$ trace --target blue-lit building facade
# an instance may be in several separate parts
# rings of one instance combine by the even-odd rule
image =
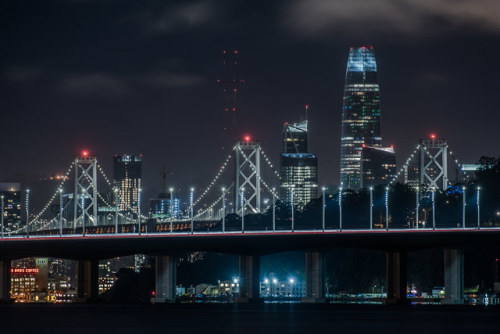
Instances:
[[[380,123],[381,112],[380,107],[380,94],[377,76],[377,67],[373,47],[368,46],[351,47],[349,53],[345,80],[342,115],[341,142],[341,169],[340,176],[341,186],[345,189],[359,190],[362,186],[361,157],[363,145],[373,147],[382,147],[382,141]]]
[[[160,193],[158,198],[153,198],[150,202],[151,206],[150,210],[152,218],[179,218],[180,214],[180,207],[179,209],[180,202],[178,198],[170,199],[170,194],[164,193]]]
[[[281,174],[280,197],[281,201],[290,204],[293,197],[293,203],[294,207],[300,210],[312,200],[317,197],[318,181],[318,159],[316,155],[308,152],[308,143],[307,139],[308,125],[307,121],[302,121],[304,122],[291,124],[285,123],[283,131],[283,135],[281,161]]]

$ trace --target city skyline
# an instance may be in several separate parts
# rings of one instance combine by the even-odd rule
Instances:
[[[399,162],[408,155],[420,139],[432,133],[447,139],[460,161],[475,162],[481,154],[497,156],[496,144],[500,139],[495,127],[497,118],[495,97],[498,78],[490,73],[498,72],[497,60],[500,50],[496,40],[500,29],[483,13],[473,12],[467,19],[455,16],[443,7],[436,7],[438,20],[431,14],[423,15],[418,23],[396,33],[394,19],[376,25],[373,18],[363,21],[368,13],[380,13],[380,7],[374,5],[339,21],[336,13],[353,13],[349,4],[342,8],[316,1],[297,19],[301,4],[278,2],[263,13],[253,6],[239,5],[222,8],[209,0],[174,4],[157,3],[153,15],[150,7],[129,2],[122,3],[120,12],[114,12],[116,3],[83,2],[57,5],[57,16],[44,6],[21,7],[13,1],[7,4],[6,12],[13,13],[6,22],[13,28],[1,33],[9,47],[4,54],[0,82],[3,105],[2,120],[11,125],[2,133],[3,139],[17,138],[5,147],[4,156],[10,163],[0,169],[0,179],[22,180],[61,171],[81,149],[87,148],[97,155],[108,172],[113,162],[108,158],[117,153],[144,154],[143,184],[148,197],[161,189],[160,171],[164,165],[177,174],[169,176],[173,186],[203,187],[204,181],[213,175],[227,151],[221,149],[225,136],[220,129],[224,122],[224,97],[216,80],[221,77],[221,50],[239,49],[240,72],[246,83],[239,96],[239,124],[246,125],[244,130],[260,142],[277,165],[280,149],[280,129],[284,120],[299,118],[305,105],[310,105],[310,147],[319,157],[319,184],[337,184],[339,175],[340,115],[346,62],[349,46],[372,44],[377,51],[382,99],[384,141],[395,146]],[[101,10],[107,14],[90,23],[75,14],[75,7],[87,14]],[[200,15],[192,24],[185,17],[186,8]],[[194,156],[205,164],[202,170],[188,160]],[[235,29],[220,30],[221,17]],[[68,40],[68,36],[79,43],[56,43],[55,40]],[[401,15],[416,23],[409,10]],[[259,17],[260,25],[242,24],[251,21]],[[116,30],[128,38],[114,38]],[[39,161],[35,170],[30,167],[34,160]],[[142,12],[148,19],[131,15]],[[201,141],[207,149],[199,151]]]

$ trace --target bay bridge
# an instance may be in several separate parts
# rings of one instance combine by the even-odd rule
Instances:
[[[124,255],[145,254],[156,256],[156,289],[155,302],[174,300],[178,251],[208,251],[240,255],[240,302],[259,300],[260,255],[296,250],[305,251],[306,262],[306,302],[324,301],[324,251],[340,247],[377,249],[387,252],[387,303],[406,303],[406,253],[420,249],[438,247],[445,247],[445,270],[446,302],[463,303],[463,247],[479,244],[500,245],[500,229],[489,221],[482,221],[480,209],[481,200],[479,187],[467,196],[468,175],[456,173],[462,200],[459,220],[449,217],[439,221],[436,217],[436,194],[450,190],[448,157],[461,170],[445,140],[422,140],[383,190],[383,195],[374,198],[378,191],[370,186],[368,206],[356,210],[367,214],[356,226],[349,224],[344,202],[348,192],[340,187],[334,196],[326,196],[326,188],[321,188],[321,202],[315,215],[306,217],[306,224],[297,224],[298,213],[292,205],[280,205],[278,189],[280,176],[258,142],[248,141],[237,142],[213,178],[196,198],[194,189],[190,190],[189,205],[179,218],[156,219],[143,215],[139,206],[137,212],[120,210],[116,188],[94,156],[84,153],[74,159],[61,182],[42,209],[35,214],[29,214],[29,191],[26,196],[26,220],[24,225],[14,229],[4,229],[2,200],[2,226],[0,242],[0,298],[8,298],[10,260],[33,256],[46,256],[78,260],[78,295],[81,300],[97,298],[98,260]],[[414,208],[403,226],[397,226],[391,214],[390,200],[391,190],[400,181],[411,185],[415,195]],[[64,185],[72,179],[73,183],[72,200],[62,203]],[[232,163],[235,172],[230,183],[224,178]],[[470,202],[472,197],[476,204],[474,220],[470,219]],[[98,191],[98,178],[104,179],[106,191]],[[59,212],[55,214],[50,208],[57,200]],[[263,196],[271,196],[271,200],[263,201]],[[66,214],[71,208],[72,220]],[[412,170],[417,172],[416,178],[411,176]]]

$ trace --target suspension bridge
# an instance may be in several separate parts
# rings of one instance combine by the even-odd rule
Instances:
[[[176,218],[173,214],[173,199],[170,200],[170,218],[153,218],[141,213],[141,192],[139,192],[139,204],[135,210],[125,201],[120,200],[118,188],[107,175],[95,156],[85,151],[71,162],[62,180],[42,209],[35,214],[29,212],[30,202],[30,192],[26,191],[25,224],[18,223],[16,229],[10,229],[1,224],[1,238],[41,235],[69,235],[144,233],[194,233],[211,231],[215,233],[245,232],[245,215],[268,213],[265,224],[260,224],[264,231],[295,230],[293,204],[289,209],[290,213],[285,225],[277,226],[276,206],[279,196],[280,175],[259,142],[248,141],[237,141],[211,181],[198,194],[192,187],[189,196],[189,202]],[[407,224],[409,228],[417,229],[424,227],[419,218],[422,199],[430,198],[434,215],[434,193],[446,191],[451,185],[449,174],[451,164],[455,166],[455,184],[467,185],[469,177],[462,169],[462,164],[455,158],[446,141],[434,138],[422,139],[390,181],[385,191],[385,221],[382,227],[387,231],[390,227],[389,189],[398,182],[410,185],[415,191],[414,219]],[[330,229],[344,230],[349,227],[343,225],[342,203],[343,189],[339,188],[337,201],[339,209],[338,217],[326,217],[325,209],[328,203],[336,200],[325,196],[325,188],[322,188],[321,226],[313,228],[324,231]],[[369,187],[370,201],[366,225],[360,228],[374,229],[373,204],[373,187]],[[472,227],[481,228],[479,208],[479,188],[476,193],[478,210],[477,221]],[[225,224],[230,213],[233,222],[236,218],[239,226]],[[64,194],[63,189],[73,182],[73,192]],[[98,190],[98,179],[104,182],[104,189]],[[432,218],[432,228],[439,228],[435,217]],[[465,212],[460,226],[466,229]],[[268,196],[272,199],[263,201],[264,196]],[[465,211],[465,190],[463,204]],[[54,208],[59,209],[55,215]]]

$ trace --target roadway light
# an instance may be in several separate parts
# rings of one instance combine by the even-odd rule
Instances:
[[[343,190],[341,186],[339,189],[339,196],[338,200],[339,208],[339,231],[342,231],[342,190]]]
[[[138,191],[138,233],[140,236],[141,232],[141,200],[142,188],[139,188]]]
[[[189,196],[190,202],[190,206],[191,230],[191,234],[195,233],[194,232],[194,213],[193,209],[194,193],[194,189],[195,188],[191,187],[190,192],[190,198]]]
[[[170,194],[170,213],[169,211],[170,217],[170,232],[172,235],[173,231],[173,223],[174,201],[174,195],[173,197],[174,188],[172,187],[169,188]]]
[[[325,220],[325,216],[326,212],[325,213],[326,208],[326,204],[325,193],[326,188],[324,187],[322,187],[322,229],[324,233],[326,226]]]
[[[370,230],[374,229],[373,228],[373,187],[371,187],[369,188],[370,194]]]
[[[226,207],[225,196],[226,188],[224,187],[222,187],[222,222],[222,231],[224,234],[225,230],[225,223]]]
[[[276,228],[276,224],[275,226],[276,220],[276,211],[275,213],[276,205],[276,188],[273,187],[272,189],[273,195],[273,208],[272,225],[273,232],[275,232]]]
[[[463,190],[462,199],[463,204],[462,207],[462,228],[466,229],[465,228],[466,212],[466,189],[468,189],[464,186],[462,186],[462,192]]]
[[[59,188],[60,204],[59,202],[60,207],[59,212],[59,228],[60,236],[62,236],[63,232],[63,194],[63,189],[61,188]],[[3,224],[2,225],[3,227]]]
[[[290,196],[291,214],[291,231],[294,232],[294,192],[292,187],[291,189]]]
[[[2,195],[0,196],[1,208],[1,214],[0,218],[1,230],[1,238],[5,237],[4,236],[4,195]]]
[[[29,236],[29,203],[29,199],[30,189],[26,189],[26,208],[26,231],[27,239]]]
[[[389,224],[388,220],[389,216],[389,209],[388,204],[389,198],[389,187],[386,187],[385,200],[385,204],[386,226],[386,230],[390,229],[389,228]]]
[[[477,188],[477,227],[479,230],[480,226],[480,192],[481,188],[479,185]]]
[[[417,186],[416,189],[416,196],[415,213],[415,228],[418,229],[419,221],[419,186]]]

